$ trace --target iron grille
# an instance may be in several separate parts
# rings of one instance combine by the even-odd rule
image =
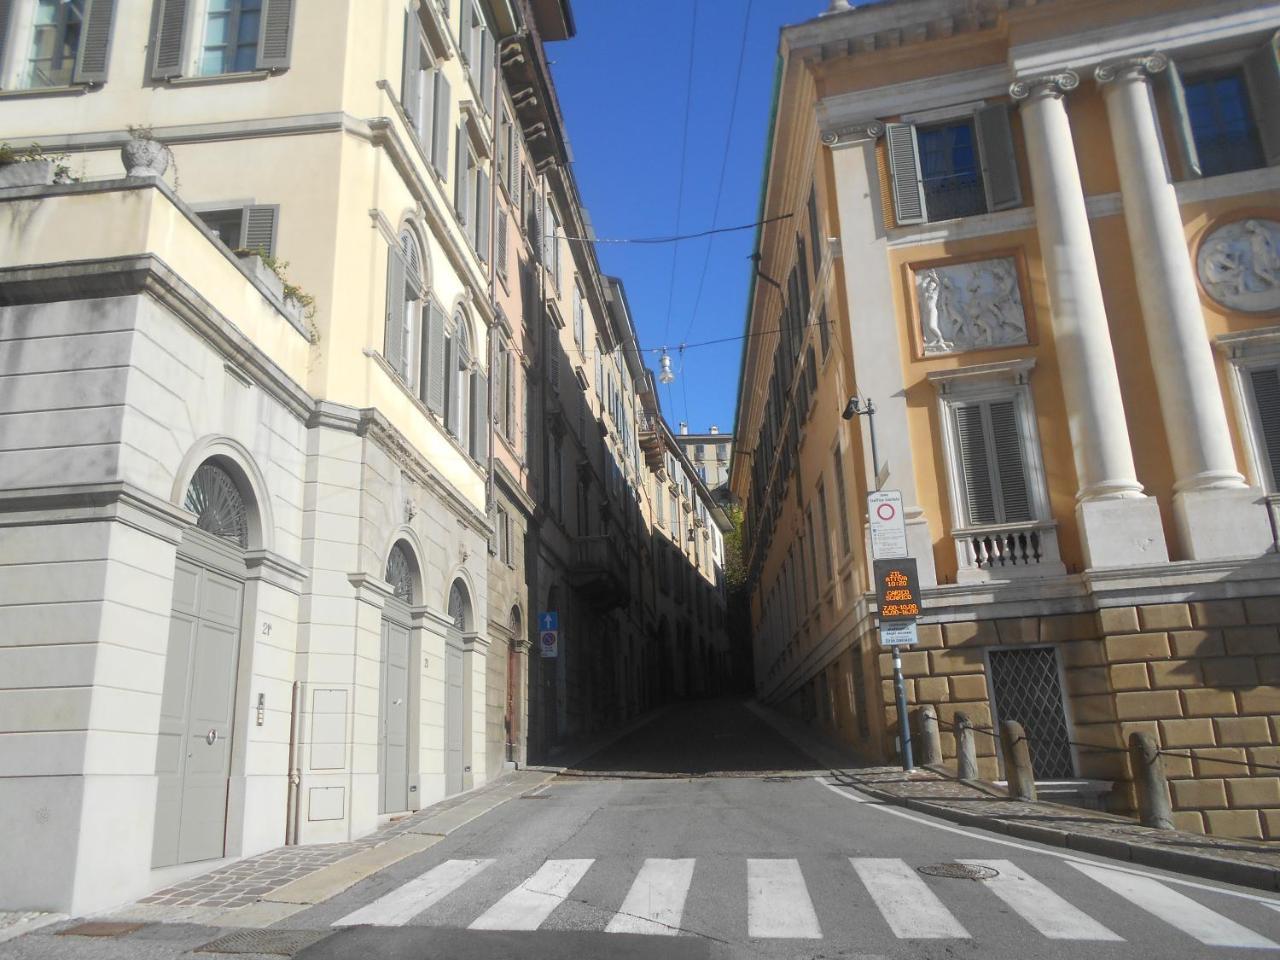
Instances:
[[[392,548],[388,557],[386,580],[392,586],[395,597],[407,603],[412,602],[413,565],[403,545],[398,542]]]
[[[229,540],[242,548],[247,547],[247,515],[243,498],[235,483],[226,471],[212,462],[206,461],[196,470],[186,494],[183,507],[197,515],[197,527],[221,538]]]
[[[1056,650],[1050,646],[990,651],[991,682],[996,715],[1000,721],[1013,720],[1022,724],[1030,741],[1030,752],[1037,779],[1071,778],[1075,775],[1065,715]]]

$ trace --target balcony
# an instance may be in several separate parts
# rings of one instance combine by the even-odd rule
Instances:
[[[630,601],[630,581],[628,564],[616,537],[610,536],[591,536],[576,538],[574,561],[569,572],[569,578],[573,588],[585,591],[587,602],[599,611],[626,606]]]
[[[953,531],[957,560],[957,583],[967,583],[1060,576],[1067,572],[1060,558],[1055,522],[1029,522],[960,529]]]
[[[640,412],[637,416],[638,440],[648,468],[656,472],[664,470],[665,465],[665,452],[661,429],[657,417],[645,412]]]

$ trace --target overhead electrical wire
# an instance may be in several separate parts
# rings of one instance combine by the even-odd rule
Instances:
[[[664,331],[664,340],[669,333],[678,258],[679,234],[681,229],[687,155],[688,134],[691,109],[693,74],[696,46],[696,32],[699,6],[698,0],[694,0],[689,42],[689,52],[685,90],[684,116],[682,128],[681,157],[677,196],[676,239],[672,249],[667,309]]]
[[[778,221],[792,218],[795,213],[785,213],[761,220],[737,225],[709,229],[691,233],[664,236],[637,238],[609,238],[566,236],[562,238],[569,242],[578,242],[604,244],[654,244],[677,243],[684,240],[696,239],[713,235],[752,229]]]

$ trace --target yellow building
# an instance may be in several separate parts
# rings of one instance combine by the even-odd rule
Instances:
[[[1276,3],[1082,0],[977,5],[953,0],[895,0],[832,12],[783,31],[758,245],[760,270],[752,285],[736,434],[731,484],[745,509],[758,692],[884,759],[897,750],[889,656],[879,650],[869,574],[865,497],[872,488],[902,491],[909,551],[918,561],[926,602],[917,645],[902,656],[910,703],[938,705],[948,757],[955,751],[946,726],[959,709],[981,727],[1012,718],[1029,727],[1038,777],[1073,781],[1120,811],[1134,808],[1123,747],[1131,731],[1151,732],[1165,749],[1179,827],[1236,836],[1280,838],[1280,779],[1272,768],[1280,757],[1280,576],[1273,519],[1280,472],[1280,111]],[[978,735],[983,776],[1000,775],[992,739]]]

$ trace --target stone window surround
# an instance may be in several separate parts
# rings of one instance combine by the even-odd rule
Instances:
[[[1254,413],[1251,386],[1246,382],[1249,371],[1256,368],[1280,366],[1280,325],[1221,335],[1214,340],[1214,347],[1226,361],[1231,395],[1237,421],[1246,450],[1250,480],[1267,491],[1269,500],[1277,496],[1277,491],[1270,481],[1270,471],[1267,460],[1265,442],[1260,425]]]

